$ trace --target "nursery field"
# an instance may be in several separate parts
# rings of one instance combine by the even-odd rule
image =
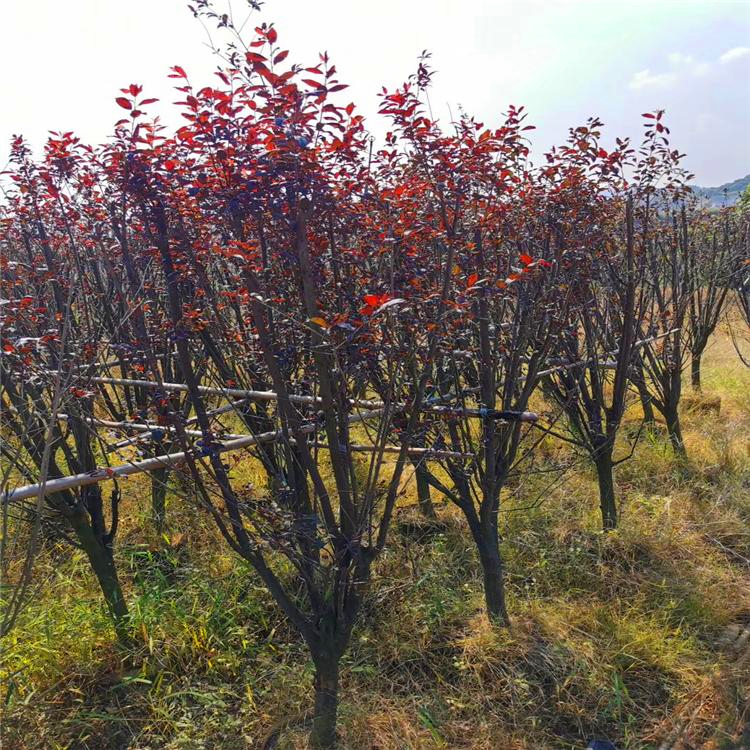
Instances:
[[[383,135],[372,134],[328,52],[296,63],[273,22],[249,23],[261,6],[248,0],[245,21],[197,0],[189,8],[204,28],[217,64],[211,85],[199,86],[184,66],[170,66],[174,120],[140,82],[127,84],[107,103],[121,115],[107,140],[92,146],[70,131],[51,132],[39,154],[22,135],[12,137],[9,162],[0,175],[0,609],[2,745],[9,750],[449,750],[748,750],[750,737],[750,190],[717,208],[700,196],[662,108],[637,114],[639,137],[617,137],[595,116],[570,127],[557,146],[537,148],[526,108],[510,104],[490,126],[461,109],[446,122],[432,115],[433,70],[427,50],[403,83],[377,94]],[[729,74],[750,52],[738,46],[723,53],[714,67],[675,53],[669,63],[695,76]],[[642,70],[635,87],[678,80]]]

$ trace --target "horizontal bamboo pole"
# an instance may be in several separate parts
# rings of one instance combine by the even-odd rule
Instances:
[[[474,454],[447,450],[417,447],[407,448],[407,455],[414,457],[424,457],[440,459],[448,458],[465,459],[475,458]],[[380,447],[357,444],[349,444],[350,451],[357,452],[375,453],[381,451],[387,454],[398,454],[401,450],[401,446],[390,446],[388,445]],[[328,444],[320,442],[313,442],[313,446],[325,449],[329,448]],[[292,439],[290,441],[293,445],[296,441]]]
[[[5,504],[35,497],[52,494],[119,478],[124,478],[137,474],[165,468],[174,468],[182,464],[189,455],[183,451],[132,462],[114,467],[102,468],[66,477],[49,479],[46,482],[22,486],[0,495],[0,502]],[[254,435],[247,435],[234,438],[217,444],[216,450],[221,453],[275,441],[285,436],[283,430]],[[452,458],[471,458],[471,454],[417,447],[408,449],[408,454],[417,457]],[[361,452],[374,452],[382,450],[386,453],[397,453],[402,449],[398,446],[385,446],[381,448],[376,446],[352,445],[351,450]],[[371,412],[359,415],[354,415],[348,419],[350,424],[367,420],[377,414]],[[302,434],[315,433],[321,426],[317,424],[308,424],[299,429]],[[315,443],[328,450],[328,445]]]
[[[180,383],[158,383],[153,381],[105,377],[92,377],[90,382],[123,386],[139,387],[176,392],[189,392],[188,386]],[[198,386],[199,394],[238,397],[258,401],[274,401],[278,399],[277,393],[270,391],[264,391],[241,389],[227,387],[223,388],[204,386]],[[305,405],[317,405],[322,403],[321,397],[302,395],[289,395],[290,403]],[[379,401],[357,400],[351,402],[354,406],[367,409],[376,409],[385,406],[384,402]]]
[[[88,472],[61,478],[49,479],[43,484],[24,485],[0,496],[0,502],[6,504],[36,497],[41,493],[47,495],[91,485],[110,480],[123,478],[164,468],[175,468],[185,461],[188,454],[184,452],[177,452],[137,461],[109,468],[101,468]],[[282,437],[279,431],[244,437],[217,444],[216,451],[221,453],[275,441]],[[409,448],[407,454],[414,457],[433,458],[456,458],[460,459],[473,458],[472,454],[425,448]],[[386,446],[380,447],[355,444],[350,446],[351,450],[357,452],[381,452],[395,454],[401,451],[400,446]],[[328,444],[315,442],[315,446],[328,449]],[[297,442],[291,438],[290,443]]]
[[[230,412],[235,411],[239,405],[245,403],[249,400],[245,398],[227,404],[222,407],[210,410],[206,412],[207,416],[214,416]],[[141,435],[122,440],[109,447],[110,451],[118,449],[143,440],[145,436]],[[200,431],[186,429],[185,434],[192,436],[203,436]],[[199,418],[195,416],[185,420],[184,424],[189,425],[196,424]],[[149,425],[148,429],[165,429],[166,426],[157,425],[153,426]],[[170,425],[166,427],[171,431],[177,429]],[[240,437],[243,435],[232,435],[230,434],[225,437]],[[123,423],[127,425],[133,423]]]
[[[453,416],[486,417],[497,419],[515,420],[525,422],[536,421],[539,416],[531,412],[523,412],[488,410],[436,405],[428,405],[422,406],[421,411],[427,413],[444,414]],[[206,386],[199,386],[199,392],[206,395],[213,395],[242,397],[252,400],[273,401],[278,399],[278,394],[272,391],[258,391],[230,388],[218,388]],[[125,386],[132,386],[182,392],[188,391],[188,385],[176,383],[156,383],[152,381],[94,377],[91,382]],[[385,402],[372,400],[351,400],[349,405],[364,409],[381,409],[386,406]],[[293,403],[312,405],[320,405],[322,401],[321,397],[294,395],[290,395],[289,400]],[[402,410],[408,407],[405,403],[392,404],[393,409]]]
[[[2,503],[9,503],[37,496],[41,493],[47,495],[90,485],[113,479],[124,478],[140,473],[153,471],[164,468],[173,468],[182,464],[187,458],[187,452],[176,452],[108,468],[99,468],[90,472],[71,475],[67,477],[49,479],[43,484],[25,485],[3,494]],[[219,453],[256,445],[278,439],[276,431],[253,436],[249,436],[217,446]]]
[[[537,372],[536,377],[539,378],[544,377],[551,374],[581,367],[594,365],[598,369],[616,369],[618,363],[609,361],[603,362],[578,361],[576,362],[558,366]]]
[[[562,364],[546,370],[539,371],[536,376],[537,378],[542,377],[558,372],[574,368],[580,366],[588,366],[593,365],[598,368],[607,369],[616,369],[618,363],[611,361],[597,362],[591,359],[587,359],[569,363]],[[634,342],[633,347],[637,349],[680,331],[680,328],[676,328],[661,334]],[[616,356],[619,352],[619,348],[613,351],[605,353],[606,357]]]
[[[87,417],[82,419],[88,424],[97,425],[110,429],[125,431],[133,431],[141,433],[148,433],[158,430],[166,432],[174,432],[177,428],[173,425],[162,425],[147,423],[143,423],[122,421],[118,422],[96,418]],[[191,437],[202,437],[203,433],[198,430],[185,429],[184,434]],[[240,434],[230,434],[222,435],[222,439],[238,439],[245,436]],[[122,441],[113,447],[123,447],[133,440],[143,436],[138,436],[135,438],[131,438],[127,441]],[[64,413],[59,413],[58,418],[64,421],[70,420],[71,416]]]
[[[122,421],[118,422],[93,418],[85,418],[86,422],[100,425],[104,427],[126,431],[132,430],[141,433],[143,433],[108,447],[110,451],[125,447],[133,442],[148,438],[150,433],[154,431],[165,431],[174,432],[178,429],[172,425],[160,425]],[[425,448],[409,448],[408,454],[415,457],[427,455],[438,458],[471,458],[473,454]],[[350,449],[355,452],[375,452],[380,450],[373,446],[357,444],[350,444]],[[229,440],[238,440],[248,436],[244,434],[225,433],[218,436],[217,441],[222,442]],[[372,411],[364,415],[356,415],[349,420],[351,424],[372,417]],[[196,430],[184,430],[184,434],[190,437],[203,437],[203,432]],[[385,446],[382,450],[386,453],[397,453],[402,449],[398,446]],[[328,449],[328,444],[319,442],[315,442],[310,445]],[[64,420],[69,419],[69,415],[62,413],[57,416]],[[294,445],[296,442],[293,438],[289,442]]]
[[[43,483],[22,486],[0,495],[0,500],[3,504],[39,496],[40,492],[45,495],[90,485],[109,480],[181,465],[189,455],[183,451],[127,463],[116,467],[101,468],[88,472],[61,478],[48,479]],[[286,434],[281,429],[253,436],[249,435],[217,445],[218,452],[225,452],[275,441]],[[302,434],[315,433],[321,426],[317,424],[306,424],[299,429]],[[363,421],[375,414],[371,412],[366,415],[355,415],[349,418],[349,422]]]

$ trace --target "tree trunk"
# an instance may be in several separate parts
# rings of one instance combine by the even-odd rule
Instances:
[[[702,351],[700,352],[693,352],[691,359],[691,381],[692,389],[696,392],[701,392],[701,367]]]
[[[151,509],[152,521],[157,531],[161,534],[164,532],[166,517],[166,502],[168,471],[167,467],[154,470],[150,473],[151,481]]]
[[[607,531],[615,529],[617,525],[617,512],[612,457],[610,452],[603,452],[594,458],[598,481],[601,513],[603,530]]]
[[[411,459],[415,472],[419,510],[424,517],[434,521],[437,517],[431,498],[430,486],[426,469],[422,461],[417,457],[412,457]]]
[[[679,416],[677,408],[669,406],[665,411],[664,415],[667,427],[669,438],[678,459],[683,460],[687,458],[686,450],[683,440]]]
[[[644,422],[648,425],[655,425],[655,415],[650,394],[646,386],[645,382],[642,378],[638,378],[635,382],[638,390],[644,417]]]
[[[333,750],[337,744],[336,730],[337,724],[339,670],[339,660],[335,655],[329,654],[313,656],[316,667],[315,678],[315,712],[310,737],[310,745],[313,750]]]
[[[487,615],[492,622],[507,627],[511,626],[505,599],[504,574],[503,564],[498,545],[497,534],[487,530],[482,535],[482,539],[478,541],[478,546],[483,574],[483,583]]]
[[[118,641],[121,645],[126,646],[130,645],[132,639],[128,623],[128,611],[127,606],[118,577],[111,546],[103,544],[97,537],[90,525],[82,518],[72,518],[71,524],[95,574],[110,614]]]

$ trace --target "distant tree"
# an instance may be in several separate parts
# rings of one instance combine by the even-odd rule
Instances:
[[[691,382],[693,390],[701,391],[701,364],[703,353],[720,320],[731,286],[731,278],[735,263],[738,238],[738,229],[733,209],[725,209],[718,213],[695,212],[690,216],[686,252],[686,270],[691,288],[688,317],[689,329],[689,344],[691,356]]]
[[[638,374],[639,389],[645,386],[649,392],[650,403],[665,419],[670,440],[677,455],[682,458],[686,457],[679,416],[679,403],[682,390],[682,375],[689,353],[690,332],[688,316],[693,285],[690,274],[688,219],[683,200],[688,191],[685,183],[693,177],[679,165],[684,155],[671,148],[668,140],[669,130],[663,122],[663,110],[643,115],[647,119],[644,142],[640,148],[634,178],[638,188],[635,208],[641,242],[645,256],[645,285],[648,291],[648,299],[640,325],[639,337],[646,342],[641,349],[642,374]]]
[[[581,282],[577,303],[571,306],[573,325],[567,335],[561,336],[555,351],[554,365],[548,369],[541,380],[542,391],[565,412],[569,428],[568,440],[587,452],[596,469],[603,529],[610,530],[617,526],[617,505],[613,470],[616,463],[614,457],[615,443],[624,413],[632,369],[637,351],[637,336],[645,305],[644,272],[644,254],[636,252],[632,200],[627,199],[624,219],[611,221],[610,228],[623,227],[601,241],[602,250],[591,261],[585,281]]]
[[[750,343],[750,186],[748,186],[735,212],[734,220],[737,226],[737,238],[734,257],[734,269],[732,284],[736,291],[736,299],[744,335],[737,335],[735,321],[729,320],[729,329],[732,336],[735,348],[743,363],[750,367],[750,356],[744,346],[740,342],[740,338]]]

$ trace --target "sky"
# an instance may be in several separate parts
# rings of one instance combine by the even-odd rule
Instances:
[[[673,146],[687,154],[684,164],[704,187],[719,185],[750,173],[750,0],[374,0],[269,0],[248,21],[249,32],[262,21],[275,22],[281,46],[291,50],[288,61],[316,65],[319,51],[327,50],[337,67],[340,81],[351,86],[339,95],[343,104],[353,100],[376,136],[385,132],[388,124],[377,113],[380,87],[396,88],[415,69],[418,55],[428,49],[436,73],[430,99],[433,115],[445,123],[461,108],[489,127],[497,126],[509,104],[525,106],[537,130],[530,131],[535,159],[566,138],[568,129],[595,115],[605,122],[605,144],[618,136],[639,139],[643,112],[664,108]],[[176,125],[174,81],[166,77],[172,65],[182,65],[196,84],[211,85],[217,61],[207,45],[207,31],[192,16],[183,0],[0,0],[0,170],[5,163],[11,136],[22,133],[36,150],[40,149],[49,131],[73,131],[86,142],[104,142],[122,113],[114,101],[119,89],[133,82],[144,85],[144,94],[161,100],[149,110],[161,115],[165,124]],[[235,19],[245,16],[245,0],[231,0]],[[215,0],[216,8],[224,12],[229,0]]]

